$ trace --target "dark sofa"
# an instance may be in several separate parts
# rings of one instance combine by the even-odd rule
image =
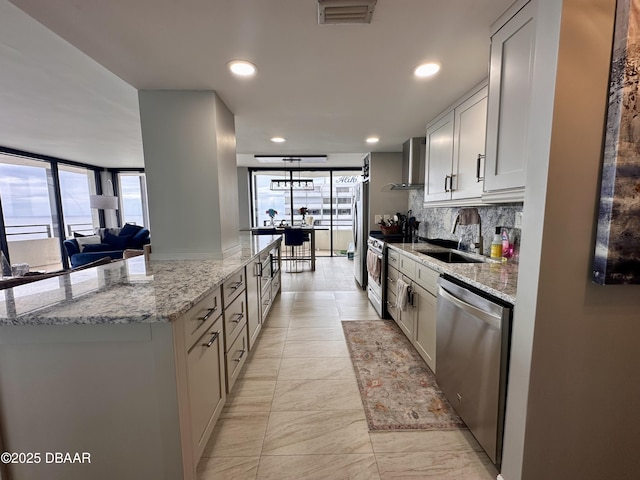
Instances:
[[[83,236],[65,240],[63,243],[73,269],[74,268],[107,257],[114,259],[119,259],[123,258],[123,251],[129,249],[142,250],[143,246],[150,243],[150,234],[149,230],[142,226],[130,224],[126,224],[121,228],[112,228],[98,229],[96,235],[100,237],[99,243],[95,243],[83,244]]]

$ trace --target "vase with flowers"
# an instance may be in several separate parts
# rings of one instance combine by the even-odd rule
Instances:
[[[271,208],[269,208],[266,212],[266,213],[270,218],[270,225],[271,227],[275,227],[274,218],[278,213],[275,209]]]
[[[300,207],[298,210],[299,214],[303,215],[302,216],[302,222],[300,223],[305,224],[306,222],[306,215],[308,211],[307,207]]]

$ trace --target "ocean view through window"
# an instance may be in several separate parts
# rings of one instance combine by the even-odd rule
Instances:
[[[59,220],[55,205],[55,195],[50,163],[43,161],[0,155],[0,194],[8,252],[12,264],[21,263],[28,263],[31,269],[46,270],[53,270],[62,266],[62,261],[59,238]]]

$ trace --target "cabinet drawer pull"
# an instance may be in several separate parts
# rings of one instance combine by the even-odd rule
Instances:
[[[395,283],[396,281],[395,279],[388,277],[387,276],[387,281],[390,283]]]
[[[394,263],[398,261],[397,260],[395,257],[389,256],[388,259],[389,257],[389,261],[394,262]]]
[[[205,347],[210,348],[216,340],[221,332],[218,331],[214,333],[208,343],[203,343],[202,346],[207,346]]]
[[[233,361],[240,362],[246,352],[246,349],[242,349],[240,353],[240,355],[237,359],[233,359],[235,360]]]
[[[237,290],[239,288],[243,285],[243,282],[241,281],[239,281],[230,286],[233,290]]]
[[[239,323],[242,319],[244,317],[244,313],[238,313],[234,315],[236,315],[236,318],[231,321],[234,323]]]
[[[212,314],[216,311],[218,307],[217,306],[213,306],[215,307],[210,308],[205,315],[206,316],[200,317],[199,316],[198,320],[203,321],[205,321],[209,319]]]

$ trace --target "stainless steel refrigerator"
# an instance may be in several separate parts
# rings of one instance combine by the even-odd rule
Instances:
[[[366,255],[367,247],[367,240],[369,232],[369,180],[365,177],[362,182],[356,185],[354,189],[353,212],[353,225],[354,253],[353,257],[354,263],[354,276],[356,281],[362,289],[366,289],[367,283]]]

